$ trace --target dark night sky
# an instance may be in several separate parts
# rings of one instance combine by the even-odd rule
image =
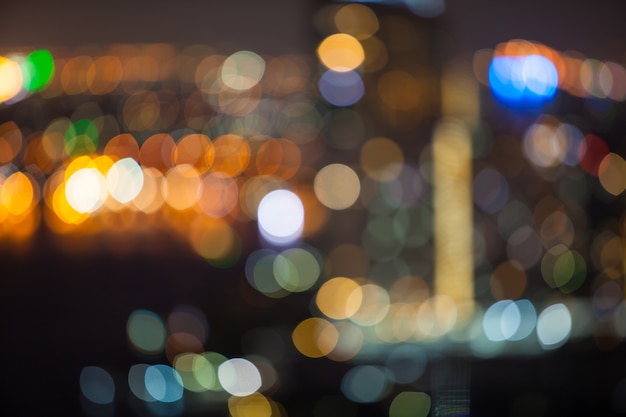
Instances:
[[[280,0],[262,1],[232,0],[228,1],[208,0],[157,1],[137,0],[121,1],[67,0],[60,2],[41,0],[22,1],[5,1],[0,8],[0,44],[4,46],[27,45],[52,45],[73,46],[87,43],[144,42],[164,42],[178,44],[229,42],[264,53],[289,53],[302,52],[311,38],[310,24],[307,28],[313,5],[307,0]]]
[[[54,45],[73,46],[88,43],[136,42],[203,43],[228,42],[263,53],[282,53],[307,52],[313,45],[315,34],[310,20],[315,8],[332,2],[316,0],[271,0],[267,1],[247,0],[182,0],[178,1],[118,0],[101,1],[89,0],[67,0],[61,1],[35,0],[13,1],[7,0],[0,5],[0,47]],[[617,0],[576,1],[556,0],[493,1],[489,0],[447,0],[447,11],[436,20],[443,36],[444,53],[453,56],[459,53],[469,53],[482,48],[493,48],[497,43],[519,38],[541,42],[560,50],[576,50],[591,58],[624,61],[626,1]]]
[[[466,53],[482,48],[492,48],[495,44],[513,39],[524,39],[543,43],[560,51],[576,50],[591,58],[623,61],[626,57],[624,47],[626,43],[626,26],[623,21],[626,14],[626,2],[619,0],[599,0],[595,1],[567,0],[505,0],[501,1],[479,0],[468,1],[462,0],[448,0],[448,9],[443,19],[445,28],[449,31],[452,45],[451,50]]]

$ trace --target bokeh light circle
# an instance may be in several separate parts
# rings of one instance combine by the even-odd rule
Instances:
[[[245,397],[259,390],[262,384],[261,374],[255,365],[247,359],[241,358],[234,358],[226,361],[219,365],[218,370],[218,375],[219,381],[226,392],[238,397]]]
[[[88,400],[96,404],[103,405],[113,403],[115,396],[115,384],[113,379],[109,373],[102,368],[95,366],[86,366],[81,371],[79,379],[80,387],[82,393]]]
[[[161,364],[156,364],[148,367],[145,371],[144,377],[146,392],[150,395],[157,401],[165,403],[172,403],[182,399],[184,392],[183,382],[178,372],[173,368],[167,365]]]
[[[123,204],[132,201],[140,193],[143,186],[144,178],[142,169],[134,159],[130,158],[125,158],[115,162],[106,175],[106,186],[109,193],[115,200]]]
[[[274,276],[279,285],[289,292],[301,292],[309,289],[314,286],[320,276],[321,270],[320,265],[315,255],[310,251],[303,248],[291,248],[282,252],[275,257],[273,264]]]
[[[404,391],[395,396],[390,406],[389,413],[389,417],[424,417],[428,416],[431,410],[431,398],[426,392],[414,392]]]
[[[344,376],[341,383],[341,390],[348,399],[358,403],[371,403],[376,402],[386,397],[390,388],[390,385],[386,371],[383,368],[371,365],[359,365],[349,369]]]
[[[80,213],[90,213],[95,211],[102,206],[106,198],[106,182],[104,177],[96,168],[83,168],[78,170],[68,178],[66,185],[66,194],[68,202],[73,209]]]
[[[331,323],[325,319],[313,317],[305,320],[298,324],[292,333],[292,340],[295,346],[300,353],[307,357],[314,358],[318,358],[329,354],[334,349],[338,342],[339,335],[336,327]]]
[[[363,96],[365,92],[365,88],[362,78],[357,72],[353,71],[337,72],[339,71],[328,70],[323,74],[318,82],[318,86],[320,93],[324,99],[334,106],[343,107],[351,106],[359,101]]]
[[[142,353],[151,354],[156,354],[162,352],[165,346],[166,334],[165,324],[161,317],[155,313],[149,310],[139,309],[132,312],[129,317],[127,323],[127,334],[130,341],[135,349]]]
[[[263,237],[270,242],[276,244],[288,244],[298,239],[303,231],[304,223],[304,207],[299,197],[291,191],[280,189],[268,193],[261,201],[259,205],[257,215],[259,228]]]
[[[317,49],[318,56],[323,64],[330,69],[339,72],[351,71],[361,65],[365,56],[363,48],[359,41],[351,35],[343,33],[339,33],[328,36],[321,42]]]
[[[494,57],[489,68],[489,82],[492,93],[503,102],[512,106],[531,107],[536,107],[553,98],[556,92],[558,81],[558,74],[554,63],[544,56],[538,55],[528,55],[526,56],[498,56]]]
[[[325,282],[318,291],[316,298],[316,303],[321,312],[330,318],[337,319],[345,319],[354,315],[360,309],[363,298],[363,293],[360,285],[354,280],[344,277],[336,277]]]
[[[357,200],[360,194],[361,189],[359,177],[353,169],[343,164],[338,163],[328,165],[319,170],[315,177],[314,184],[314,192],[319,201],[327,207],[336,210],[342,210],[351,207]]]
[[[368,140],[363,144],[360,154],[360,159],[361,167],[369,177],[379,181],[391,181],[397,178],[402,169],[404,160],[404,155],[403,151],[395,141],[385,137],[377,137]]]
[[[536,330],[539,341],[543,349],[548,350],[556,349],[565,343],[569,337],[572,329],[572,319],[570,311],[565,304],[559,303],[548,306],[542,311],[538,318]]]
[[[239,90],[246,90],[251,88],[258,84],[262,77],[265,71],[265,62],[262,57],[255,53],[250,51],[238,51],[229,56],[222,65],[221,74],[222,82],[232,89]]]
[[[22,88],[23,78],[22,72],[19,63],[6,57],[0,56],[0,80],[3,80],[0,84],[0,103],[10,100],[19,94]]]
[[[391,351],[385,363],[386,367],[391,373],[391,378],[395,383],[402,384],[408,384],[416,381],[424,374],[428,361],[427,353],[419,346],[404,344],[396,347]]]

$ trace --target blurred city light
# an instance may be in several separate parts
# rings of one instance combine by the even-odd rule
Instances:
[[[436,51],[445,48],[438,29],[452,3],[441,0],[374,0],[318,4],[312,23],[318,33],[309,51],[273,55],[234,44],[118,43],[0,49],[0,242],[8,265],[28,265],[21,286],[44,276],[47,284],[19,292],[13,280],[6,286],[7,299],[31,297],[39,304],[49,288],[72,299],[72,313],[60,318],[76,328],[42,334],[53,343],[64,340],[92,362],[65,365],[76,389],[73,395],[87,415],[183,416],[215,413],[235,417],[282,417],[309,414],[319,417],[468,415],[470,390],[464,365],[506,368],[507,361],[557,361],[560,354],[620,352],[626,333],[624,270],[626,164],[622,143],[625,136],[626,62],[555,48],[534,40],[498,39],[474,52],[443,60]],[[611,390],[610,410],[624,412],[624,373],[617,369],[603,387]],[[574,371],[546,366],[538,392]],[[533,404],[532,392],[515,393],[510,415],[518,415]],[[107,314],[106,326],[81,316],[93,304]],[[506,386],[531,378],[523,368],[519,375],[501,375]],[[17,267],[7,267],[6,281],[23,278]],[[54,319],[42,311],[29,313],[48,326]],[[47,270],[49,262],[68,262],[67,270]],[[100,349],[88,348],[87,328]],[[18,322],[24,319],[9,307],[6,313]],[[121,272],[108,272],[117,262]]]

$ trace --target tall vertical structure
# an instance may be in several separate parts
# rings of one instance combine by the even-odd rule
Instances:
[[[442,74],[442,118],[436,127],[433,136],[432,150],[433,154],[434,211],[435,269],[435,290],[437,295],[447,296],[453,298],[459,312],[458,324],[465,324],[471,317],[474,305],[473,219],[472,214],[472,154],[471,131],[477,124],[479,115],[478,96],[478,87],[472,75],[471,70],[462,64],[455,63],[449,65]]]

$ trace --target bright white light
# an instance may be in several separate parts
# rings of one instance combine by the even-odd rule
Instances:
[[[519,314],[519,324],[515,332],[506,338],[511,341],[517,341],[522,340],[531,334],[535,328],[537,321],[537,317],[535,309],[532,303],[529,300],[523,299],[515,301],[515,303],[508,306],[503,313],[503,318],[509,314],[509,310],[516,310],[511,314]]]
[[[255,86],[262,78],[265,71],[265,63],[264,59],[254,52],[248,51],[240,51],[232,54],[226,59],[222,66],[221,76],[222,82],[232,89],[239,90],[246,90]]]
[[[509,300],[502,300],[493,304],[488,308],[483,317],[483,328],[486,338],[491,341],[519,341],[524,339],[534,330],[536,323],[536,312],[531,302],[527,300],[519,300],[515,301]]]
[[[218,379],[224,390],[234,396],[242,397],[250,395],[259,390],[262,384],[261,376],[259,371],[253,363],[243,358],[235,358],[223,362],[218,368]]]
[[[117,201],[123,204],[132,201],[140,192],[143,186],[144,178],[142,169],[134,159],[130,158],[124,158],[114,163],[108,172],[106,178],[106,186],[111,196]]]
[[[257,214],[259,227],[261,234],[267,241],[277,244],[286,244],[292,242],[298,238],[303,230],[304,220],[304,208],[302,202],[296,194],[287,190],[276,190],[267,194],[260,202]]]
[[[514,318],[510,313],[508,318],[504,320],[504,314],[508,307],[515,304],[510,300],[502,300],[493,304],[488,308],[483,317],[483,330],[488,340],[495,341],[502,341],[514,334],[519,324],[519,314],[517,318],[517,326],[515,325]]]
[[[501,321],[500,325],[502,334],[505,339],[509,340],[516,334],[520,327],[521,321],[521,312],[516,303],[510,302],[505,308],[502,312]]]
[[[105,181],[104,177],[99,171],[94,168],[82,168],[73,173],[67,181],[66,186],[66,193],[67,201],[73,209],[80,213],[90,213],[95,211],[102,206],[106,197]]]
[[[548,307],[539,315],[537,323],[537,336],[542,347],[547,350],[556,348],[564,344],[571,332],[572,324],[571,314],[564,304],[558,303]]]
[[[556,88],[558,81],[558,73],[553,63],[545,57],[538,55],[529,55],[524,60],[522,65],[521,74],[526,87],[527,88],[534,93],[542,96],[552,94]]]

